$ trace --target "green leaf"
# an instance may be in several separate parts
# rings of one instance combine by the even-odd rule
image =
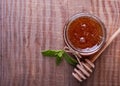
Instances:
[[[63,50],[59,50],[56,58],[56,64],[58,65],[62,62],[64,51]]]
[[[64,52],[63,56],[68,63],[74,66],[76,66],[76,64],[78,64],[77,60],[73,58],[65,52]]]
[[[62,61],[62,59],[64,51],[62,50],[45,50],[47,51],[43,51],[42,53],[44,56],[55,57],[56,57],[56,64],[59,65]]]
[[[63,50],[59,50],[57,55],[58,57],[62,57],[64,53],[64,51]]]
[[[62,57],[56,57],[56,64],[59,65],[62,61]]]
[[[55,57],[56,57],[56,56],[58,52],[59,51],[53,50],[45,50],[47,51],[42,51],[42,53],[44,56]]]

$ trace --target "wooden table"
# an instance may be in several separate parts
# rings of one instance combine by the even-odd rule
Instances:
[[[120,35],[116,38],[108,48],[102,54],[99,59],[95,62],[96,68],[92,74],[90,78],[81,83],[78,82],[71,74],[73,70],[73,67],[72,67],[64,61],[58,66],[56,66],[54,58],[51,58],[43,57],[41,53],[42,50],[51,49],[62,49],[65,45],[63,38],[63,33],[64,25],[67,19],[71,17],[73,15],[80,12],[88,12],[97,16],[103,21],[107,29],[107,38],[109,38],[113,33],[120,25],[120,1],[118,0],[0,0],[0,86],[120,86]]]

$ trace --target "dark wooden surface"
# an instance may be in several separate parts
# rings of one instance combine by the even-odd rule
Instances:
[[[47,58],[42,56],[40,52],[43,50],[48,49],[62,49],[65,45],[63,38],[63,28],[65,23],[68,18],[77,13],[82,12],[88,12],[97,16],[103,21],[107,29],[107,38],[109,38],[112,34],[120,25],[120,1],[118,0],[0,0],[0,86],[120,86],[120,34],[105,51],[97,61],[95,62],[96,68],[90,78],[89,78],[85,81],[81,83],[78,82],[71,74],[73,70],[73,68],[64,61],[58,66],[56,66],[55,61],[55,59]]]

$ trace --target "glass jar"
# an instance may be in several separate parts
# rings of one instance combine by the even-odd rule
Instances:
[[[64,28],[64,39],[66,44],[68,48],[73,50],[73,51],[77,52],[81,55],[86,56],[91,55],[95,53],[100,50],[103,45],[104,45],[106,38],[106,30],[105,26],[101,20],[97,17],[91,14],[87,13],[80,13],[78,14],[77,14],[71,17],[67,22]]]

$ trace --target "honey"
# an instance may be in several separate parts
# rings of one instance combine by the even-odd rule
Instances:
[[[105,40],[105,28],[102,22],[98,19],[97,18],[97,17],[87,14],[87,15],[84,14],[80,15],[82,14],[75,16],[74,17],[70,19],[65,28],[65,39],[67,43],[68,46],[73,49],[81,53],[82,54],[86,55],[87,54],[91,54],[99,50],[100,48],[103,44]]]

